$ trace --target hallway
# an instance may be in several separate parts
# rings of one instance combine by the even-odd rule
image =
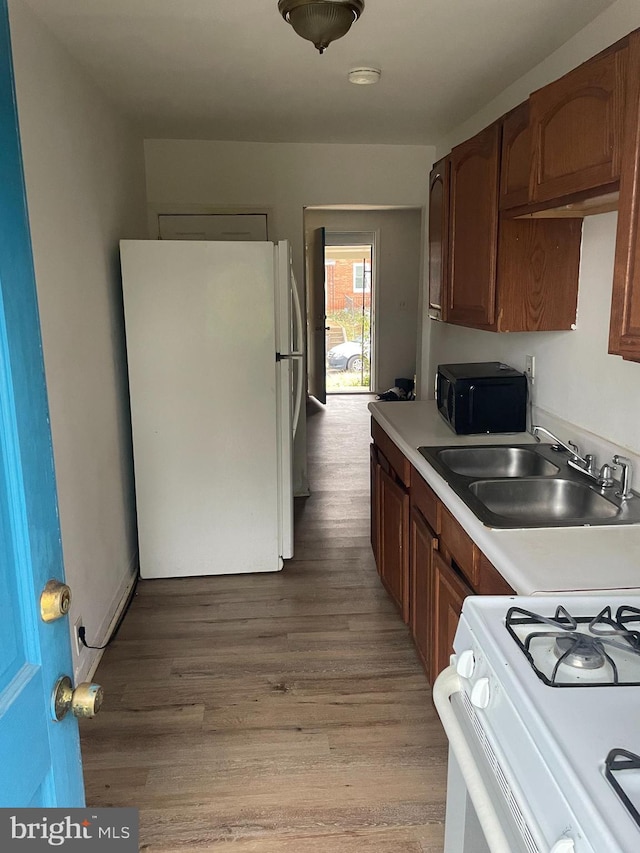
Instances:
[[[141,813],[141,849],[154,851],[203,850],[232,853],[442,853],[447,744],[430,699],[430,691],[407,631],[378,580],[369,541],[369,395],[330,396],[326,408],[312,402],[309,409],[309,471],[312,495],[298,502],[295,557],[277,574],[142,581],[116,641],[107,650],[94,678],[106,689],[102,713],[81,725],[87,801],[92,806],[137,806]]]

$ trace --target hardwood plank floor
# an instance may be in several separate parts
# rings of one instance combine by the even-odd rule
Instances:
[[[326,409],[312,403],[309,415],[309,472],[312,495],[297,506],[295,558],[278,574],[143,581],[115,642],[107,649],[95,678],[106,690],[101,714],[81,727],[87,803],[94,806],[135,806],[141,810],[141,849],[152,851],[213,851],[221,853],[434,853],[442,852],[447,745],[409,634],[378,580],[369,543],[369,396],[330,396]]]

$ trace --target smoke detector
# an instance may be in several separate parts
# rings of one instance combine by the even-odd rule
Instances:
[[[381,75],[381,70],[373,67],[360,67],[351,69],[348,73],[348,78],[351,83],[358,85],[370,85],[379,82]]]

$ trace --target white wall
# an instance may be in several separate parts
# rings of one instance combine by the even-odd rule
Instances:
[[[71,625],[81,615],[89,642],[99,646],[136,569],[136,538],[118,251],[118,238],[145,236],[144,163],[141,137],[113,108],[22,0],[10,0],[9,6],[19,117],[52,429],[66,578],[72,590]],[[85,650],[74,662],[77,678],[87,673],[96,653]]]
[[[640,364],[629,363],[607,353],[616,217],[616,213],[584,218],[580,275],[577,331],[553,333],[499,334],[477,331],[431,321],[423,342],[423,378],[421,393],[423,397],[433,396],[433,376],[438,363],[467,361],[502,360],[522,370],[527,353],[536,356],[535,405],[544,411],[539,414],[542,424],[545,413],[573,424],[634,454],[640,454]],[[481,129],[527,97],[530,92],[555,79],[640,25],[640,4],[635,0],[620,0],[616,4],[530,73],[516,82],[492,102],[438,144],[438,156]]]
[[[534,91],[557,79],[640,26],[640,3],[636,0],[620,0],[595,19],[575,36],[528,73],[512,83],[488,104],[482,105],[467,121],[455,128],[436,144],[436,160],[448,153],[452,147],[468,138],[526,99]]]
[[[429,168],[434,158],[434,147],[420,146],[311,144],[226,142],[190,140],[146,140],[145,145],[147,180],[147,200],[152,211],[214,206],[218,208],[266,208],[270,210],[270,240],[289,239],[292,244],[294,270],[299,286],[303,284],[303,211],[306,206],[367,205],[424,207],[427,198]],[[303,451],[305,436],[304,431],[296,450],[294,487],[298,493],[307,486]]]
[[[375,374],[373,391],[380,392],[392,387],[396,377],[413,378],[416,371],[416,348],[417,344],[422,242],[422,210],[416,208],[399,210],[346,211],[342,210],[306,210],[305,225],[309,230],[324,227],[329,231],[356,232],[376,232],[376,240],[378,265],[374,296],[375,314]]]

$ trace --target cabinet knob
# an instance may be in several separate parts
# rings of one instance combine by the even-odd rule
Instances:
[[[487,707],[489,703],[491,694],[489,679],[485,677],[479,679],[472,687],[470,698],[473,705],[479,709],[483,709]]]
[[[472,650],[464,650],[459,656],[456,663],[456,670],[459,676],[469,679],[472,676],[475,669],[475,658]]]

